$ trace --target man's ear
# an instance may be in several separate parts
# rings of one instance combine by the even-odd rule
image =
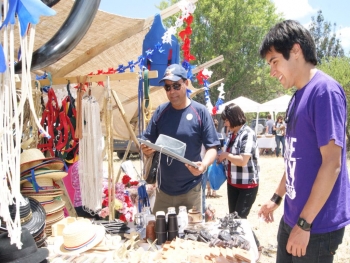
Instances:
[[[187,87],[189,84],[189,82],[187,78],[184,82],[186,85]]]
[[[302,54],[301,50],[302,51],[299,43],[295,43],[292,48],[291,51],[292,54],[298,57],[301,53]]]

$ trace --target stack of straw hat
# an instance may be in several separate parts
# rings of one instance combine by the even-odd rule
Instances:
[[[46,223],[45,232],[47,236],[50,236],[52,232],[51,228],[52,224],[64,218],[64,210],[65,202],[60,199],[63,194],[63,190],[55,183],[56,180],[60,180],[68,174],[64,171],[65,167],[64,161],[58,158],[46,158],[39,149],[30,149],[23,152],[20,157],[21,185],[21,193],[38,201],[43,207],[46,214]]]

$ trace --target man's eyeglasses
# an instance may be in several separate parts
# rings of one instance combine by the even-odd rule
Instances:
[[[284,120],[285,123],[288,123],[294,114],[296,99],[295,98],[296,92],[295,92],[290,100],[288,104],[287,109],[285,115],[286,113]]]
[[[177,82],[172,84],[168,85],[170,84],[165,84],[164,87],[165,91],[167,91],[167,92],[171,90],[172,87],[174,90],[180,90],[183,83],[179,83]]]

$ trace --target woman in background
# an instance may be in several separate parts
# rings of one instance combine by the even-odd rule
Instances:
[[[283,121],[283,117],[278,115],[277,120],[273,127],[273,130],[276,131],[275,139],[276,141],[276,156],[279,157],[281,148],[280,147],[280,143],[282,143],[282,157],[284,156],[285,148],[285,125]]]
[[[258,190],[259,182],[259,167],[258,163],[259,153],[255,132],[246,124],[246,118],[242,110],[238,105],[232,104],[226,106],[221,116],[224,121],[224,125],[229,129],[229,141],[227,139],[226,150],[217,155],[217,162],[224,162],[227,173],[227,189],[229,213],[237,212],[241,218],[247,218],[248,215],[252,206],[255,201]]]

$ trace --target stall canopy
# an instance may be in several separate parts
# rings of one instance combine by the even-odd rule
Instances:
[[[284,112],[286,111],[288,104],[291,98],[291,96],[289,95],[283,95],[283,96],[273,99],[264,103],[260,105],[259,110],[259,112],[268,112],[272,113],[276,116],[277,113]]]
[[[144,19],[129,18],[113,14],[98,10],[92,23],[85,35],[73,50],[68,54],[54,63],[38,70],[32,72],[40,76],[47,72],[51,73],[53,79],[63,79],[91,74],[96,75],[101,71],[105,72],[112,68],[118,68],[119,65],[127,65],[131,61],[136,61],[142,53],[142,44],[154,21],[154,16]],[[135,74],[135,77],[130,77],[120,80],[111,79],[108,86],[116,93],[124,109],[125,118],[132,126],[136,130],[139,113],[138,108],[138,94],[139,78]],[[40,18],[40,22],[36,26],[36,31],[34,45],[34,51],[38,49],[51,39],[62,25],[69,15],[74,4],[73,0],[60,1],[52,8],[58,13],[54,16]],[[113,110],[113,137],[116,139],[130,139],[130,133],[122,119],[121,113],[117,110]],[[150,101],[151,111],[155,109],[158,105],[168,100],[166,94],[161,86],[155,86],[151,82],[150,89]],[[105,94],[105,87],[107,83],[107,77],[103,80],[104,86],[96,82],[91,82],[91,93],[99,103],[103,112],[103,101]],[[180,11],[178,5],[174,5],[160,12],[160,17],[164,19],[173,15]],[[63,85],[56,84],[54,80],[52,81],[55,90],[64,89],[68,83],[68,79]],[[15,38],[15,59],[18,55],[20,46],[19,39]],[[199,91],[190,84],[189,88],[194,92]],[[119,108],[113,100],[113,109]],[[198,67],[192,71],[195,75],[195,70],[199,71],[202,68]],[[164,72],[157,72],[161,76]],[[198,0],[190,0],[190,2],[195,2]],[[135,73],[140,69],[135,68]],[[71,84],[75,83],[70,81]],[[104,129],[104,123],[102,125]]]
[[[259,107],[260,109],[261,104],[250,99],[242,96],[239,97],[234,99],[223,104],[219,106],[219,111],[218,109],[217,114],[221,114],[225,107],[230,104],[233,103],[239,106],[245,113],[254,112],[259,112]]]

